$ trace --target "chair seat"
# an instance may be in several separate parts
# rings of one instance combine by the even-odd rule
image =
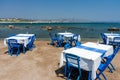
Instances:
[[[71,45],[68,43],[67,42],[64,46],[64,48],[65,50],[71,48]]]
[[[105,64],[103,63],[101,63],[98,69],[101,71],[102,70],[103,70]]]
[[[17,48],[21,46],[22,45],[17,44],[13,44],[12,47]]]

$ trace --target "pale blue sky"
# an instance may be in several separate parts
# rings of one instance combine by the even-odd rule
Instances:
[[[120,0],[0,0],[0,18],[17,18],[34,19],[72,19],[70,18],[77,19],[83,19],[95,21],[119,21],[120,23]]]

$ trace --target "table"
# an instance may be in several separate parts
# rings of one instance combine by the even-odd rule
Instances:
[[[64,33],[59,33],[57,34],[61,36],[62,35],[67,38],[73,37],[74,34],[70,32],[62,32]]]
[[[112,33],[104,33],[105,36],[107,36],[107,42],[105,43],[109,44],[109,41],[113,41],[114,37],[120,37],[120,34]],[[120,42],[120,41],[119,40],[119,42]]]
[[[17,35],[9,37],[4,39],[4,45],[7,45],[8,39],[16,39],[18,43],[23,44],[26,48],[27,46],[27,44],[31,41],[31,37],[34,37],[35,39],[35,34],[17,34]]]
[[[61,32],[63,33],[58,33],[58,34],[61,39],[61,36],[65,37],[63,38],[67,43],[69,40],[69,39],[74,37],[74,38],[74,39],[79,41],[80,43],[81,39],[80,35],[73,37],[75,36],[73,35],[76,35],[70,32]]]
[[[102,59],[101,56],[103,54],[105,55],[103,56],[108,56],[112,54],[113,52],[113,46],[101,44],[99,44],[91,42],[87,42],[87,43],[80,45],[83,46],[87,47],[88,48],[80,47],[75,47],[65,50],[62,51],[60,59],[60,63],[59,67],[62,67],[63,63],[64,61],[65,63],[65,53],[73,54],[79,56],[81,58],[80,63],[80,67],[85,70],[87,71],[91,71],[92,72],[91,76],[92,80],[94,80],[96,77],[96,72],[100,64]],[[91,50],[88,49],[91,48]],[[101,52],[98,51],[101,50]]]

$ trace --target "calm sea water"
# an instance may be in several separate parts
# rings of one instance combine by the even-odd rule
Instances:
[[[120,23],[0,23],[0,38],[3,39],[7,37],[7,36],[11,34],[26,33],[31,33],[31,34],[33,33],[37,35],[37,39],[41,39],[42,40],[44,39],[49,40],[49,32],[54,33],[63,32],[67,31],[68,32],[77,33],[75,34],[80,34],[82,40],[96,40],[101,39],[100,33],[111,32],[107,30],[109,29],[107,28],[114,28],[112,27],[120,28]],[[47,31],[46,26],[48,26],[52,27],[52,30],[48,30]],[[116,31],[115,33],[120,33],[120,31]],[[14,28],[9,28],[12,26],[14,26]]]

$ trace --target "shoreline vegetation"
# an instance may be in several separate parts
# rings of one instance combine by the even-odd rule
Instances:
[[[38,19],[40,20],[36,19],[36,20],[29,19],[15,18],[0,18],[0,23],[120,23],[120,22],[116,22],[112,21],[114,22],[100,21],[93,21],[81,19],[50,19],[42,20]]]

